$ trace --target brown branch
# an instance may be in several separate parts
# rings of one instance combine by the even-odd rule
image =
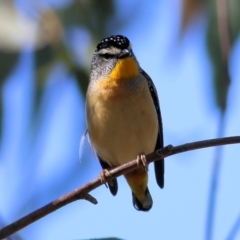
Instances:
[[[18,220],[11,224],[5,227],[0,230],[0,239],[5,238],[23,228],[43,217],[52,212],[74,201],[81,199],[85,199],[89,201],[94,204],[97,204],[97,200],[90,195],[89,192],[103,184],[101,181],[100,177],[95,179],[67,194],[62,196],[54,201],[35,211]],[[240,143],[240,136],[236,136],[234,137],[230,137],[201,141],[190,143],[185,144],[174,147],[170,145],[146,155],[147,162],[150,163],[164,158],[172,155],[188,151],[204,148],[222,145],[233,144]],[[117,177],[142,166],[139,166],[139,163],[136,159],[129,162],[111,170],[110,175],[106,176],[106,181],[109,181]]]

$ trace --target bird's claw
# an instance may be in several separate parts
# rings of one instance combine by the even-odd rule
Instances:
[[[143,168],[147,171],[148,171],[148,163],[146,159],[146,155],[143,153],[142,153],[138,155],[137,158],[138,165],[139,167],[142,163]]]
[[[100,173],[100,179],[102,183],[104,183],[107,188],[108,188],[107,183],[111,186],[113,185],[112,181],[106,181],[106,177],[112,176],[111,175],[111,174],[109,170],[106,169],[102,169],[104,170]]]

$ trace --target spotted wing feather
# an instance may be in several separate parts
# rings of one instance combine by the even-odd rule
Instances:
[[[150,77],[145,71],[141,69],[143,76],[147,79],[149,88],[157,114],[158,117],[159,129],[155,150],[163,148],[163,143],[164,145],[163,138],[163,134],[162,119],[160,109],[159,101],[157,91],[153,82]],[[155,174],[157,183],[161,189],[162,188],[164,187],[164,159],[162,159],[162,160],[154,162]]]

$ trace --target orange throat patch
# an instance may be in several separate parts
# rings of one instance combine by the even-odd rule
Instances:
[[[126,92],[125,83],[137,77],[139,73],[139,70],[138,65],[135,59],[131,57],[126,57],[128,58],[119,59],[116,64],[112,71],[107,78],[101,79],[98,84],[98,88],[100,91],[102,96],[105,98],[111,97],[116,98],[120,97],[126,94]]]
[[[120,59],[118,60],[116,65],[112,71],[109,75],[110,79],[113,81],[127,81],[133,79],[137,77],[139,73],[138,66],[136,60],[132,57],[128,57],[126,58]]]

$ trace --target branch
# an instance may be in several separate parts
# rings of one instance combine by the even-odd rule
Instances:
[[[85,199],[89,201],[94,204],[97,204],[97,200],[90,195],[89,192],[103,184],[100,177],[93,180],[69,193],[64,195],[50,203],[18,220],[0,230],[0,239],[5,238],[23,228],[54,211],[74,201],[81,199]],[[188,151],[204,148],[223,145],[240,143],[240,136],[233,136],[235,137],[230,137],[214,139],[189,143],[181,145],[175,147],[170,145],[146,155],[146,159],[148,163],[160,160],[169,156]],[[106,181],[110,181],[115,178],[126,173],[143,166],[139,166],[139,161],[136,159],[120,166],[109,171],[110,174],[105,177]]]

